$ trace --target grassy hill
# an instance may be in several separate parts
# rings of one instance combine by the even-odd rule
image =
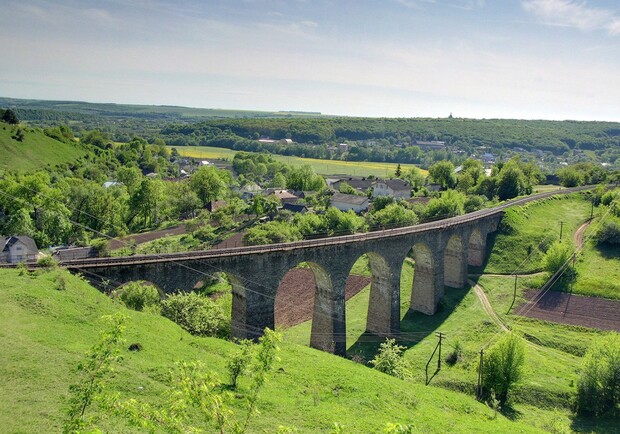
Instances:
[[[2,269],[0,273],[2,284],[0,295],[0,385],[4,408],[0,415],[2,432],[57,432],[61,429],[68,387],[76,379],[75,368],[82,355],[96,340],[102,324],[97,318],[120,310],[130,316],[126,332],[127,345],[140,342],[144,350],[137,352],[123,351],[124,358],[106,389],[119,392],[123,397],[148,402],[161,400],[165,389],[166,372],[178,360],[200,360],[225,379],[224,362],[235,348],[235,344],[217,339],[193,337],[168,320],[153,314],[128,311],[78,278],[62,272],[66,282],[66,290],[56,290],[57,272],[20,275],[18,271]],[[274,432],[279,425],[296,426],[301,433],[329,432],[332,422],[342,423],[348,433],[378,433],[387,422],[412,423],[421,432],[539,432],[532,427],[511,421],[466,395],[400,380],[377,372],[354,362],[291,343],[284,343],[276,369],[259,399],[260,414],[253,421],[250,432]],[[123,421],[111,416],[103,422],[105,428],[122,431]]]
[[[0,173],[4,170],[13,170],[22,171],[36,169],[47,165],[52,166],[59,164],[73,161],[87,153],[76,144],[61,142],[45,135],[41,129],[24,126],[15,126],[0,122]],[[19,128],[23,133],[23,141],[16,140],[16,135]]]

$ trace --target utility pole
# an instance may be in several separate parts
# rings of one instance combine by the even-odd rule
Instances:
[[[478,379],[477,394],[477,398],[480,399],[482,395],[482,383],[483,363],[483,355],[484,351],[482,348],[480,351],[480,358],[478,372]]]
[[[594,196],[592,196],[591,203],[591,211],[590,220],[594,219],[593,218],[594,202]]]
[[[560,221],[560,237],[559,241],[561,242],[562,241],[563,227],[564,222],[562,221]]]
[[[514,283],[513,298],[511,305],[508,310],[507,313],[508,314],[514,305],[515,301],[516,301],[517,283],[518,276],[515,272],[514,278],[515,277]]]
[[[441,354],[442,340],[445,336],[444,333],[440,332],[438,332],[437,335],[439,339],[438,346],[438,365],[437,370],[440,370],[441,366]]]

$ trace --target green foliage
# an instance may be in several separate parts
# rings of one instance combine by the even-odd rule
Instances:
[[[287,179],[287,188],[297,191],[319,191],[325,188],[326,184],[324,178],[316,174],[313,168],[308,163],[292,169]]]
[[[544,257],[543,262],[544,269],[550,273],[554,273],[561,269],[567,262],[571,256],[571,247],[568,243],[554,242],[548,249]]]
[[[191,188],[196,193],[202,204],[204,206],[214,200],[220,199],[226,188],[226,182],[230,182],[232,180],[229,172],[220,170],[212,166],[203,166],[191,175],[190,182]]]
[[[578,413],[586,415],[600,416],[607,413],[614,415],[620,414],[620,334],[612,332],[605,336],[600,338],[593,342],[586,354],[583,361],[583,367],[577,385],[576,409]]]
[[[357,195],[358,191],[354,189],[351,185],[346,182],[341,182],[339,186],[339,192],[344,194],[348,194]]]
[[[117,314],[103,318],[110,323],[109,329],[101,333],[99,340],[86,355],[84,360],[78,364],[77,369],[80,377],[78,382],[69,387],[70,396],[69,401],[69,407],[66,414],[67,418],[64,425],[63,433],[68,434],[79,433],[91,427],[95,421],[97,417],[85,418],[85,412],[102,392],[105,385],[105,377],[114,369],[113,364],[121,359],[119,348],[124,343],[123,334],[127,317],[117,312]]]
[[[509,333],[502,337],[486,354],[483,367],[482,383],[485,390],[488,395],[493,391],[502,406],[506,404],[510,390],[522,379],[525,360],[525,347],[520,337],[513,333]]]
[[[244,339],[239,342],[240,348],[227,360],[226,367],[229,375],[231,387],[235,390],[237,387],[237,379],[248,370],[252,355],[252,341]]]
[[[19,120],[15,112],[11,109],[5,109],[2,115],[2,121],[9,124],[15,125],[19,123]]]
[[[431,199],[427,206],[425,217],[428,218],[447,218],[464,214],[464,206],[466,198],[464,193],[453,190],[448,190],[441,193],[440,197]]]
[[[160,295],[157,288],[144,282],[130,282],[112,292],[113,297],[120,299],[125,306],[136,311],[141,311],[147,307],[158,305],[160,301]]]
[[[181,293],[170,296],[161,302],[161,314],[167,318],[173,321],[192,334],[200,336],[208,336],[227,337],[230,326],[228,317],[219,305],[207,297],[199,295],[195,293]]]
[[[243,236],[243,241],[245,245],[255,245],[272,244],[286,242],[296,241],[301,239],[301,233],[297,228],[283,221],[273,221],[265,223],[249,228]]]
[[[602,223],[600,227],[597,231],[594,236],[597,244],[599,245],[620,246],[620,221],[615,218],[610,218]]]
[[[388,228],[398,226],[411,226],[417,224],[419,220],[415,212],[404,207],[397,203],[393,203],[378,211],[374,211],[366,216],[369,226],[373,228]]]
[[[449,161],[439,161],[429,167],[428,171],[430,176],[433,181],[439,184],[444,188],[453,188],[456,184],[456,177],[454,173],[455,168],[453,163]]]
[[[464,202],[464,209],[465,213],[473,212],[481,209],[485,207],[486,201],[486,197],[479,195],[468,195]]]
[[[396,344],[396,339],[388,339],[380,345],[379,350],[375,357],[369,362],[373,367],[379,371],[396,377],[402,379],[406,378],[411,375],[407,368],[406,362],[404,360],[404,353],[405,347]]]
[[[341,211],[334,207],[330,207],[325,214],[324,217],[327,229],[330,235],[345,235],[360,232],[364,232],[367,228],[367,226],[364,218],[355,214],[352,210],[346,211]]]

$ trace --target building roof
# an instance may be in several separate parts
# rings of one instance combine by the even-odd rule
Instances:
[[[365,196],[361,196],[348,194],[338,193],[334,193],[331,198],[331,202],[337,202],[344,203],[352,205],[363,205],[368,202],[368,198]]]
[[[343,179],[340,179],[339,183],[340,182],[345,182],[355,189],[363,191],[367,189],[372,187],[376,181],[373,179],[364,179],[347,178]]]
[[[287,210],[296,213],[300,213],[306,211],[308,211],[309,208],[304,204],[284,203],[282,207],[283,210]]]
[[[297,199],[299,198],[295,195],[291,193],[286,190],[277,190],[272,193],[281,200],[286,199]]]
[[[389,180],[381,180],[376,182],[379,183],[383,183],[390,187],[392,190],[397,191],[409,191],[412,189],[411,188],[407,182],[401,179],[391,179]]]
[[[22,236],[18,236],[0,237],[0,247],[2,247],[1,251],[7,251],[10,247],[18,242],[20,242],[25,245],[26,249],[31,252],[38,252],[38,249],[33,239],[27,236],[20,235]]]

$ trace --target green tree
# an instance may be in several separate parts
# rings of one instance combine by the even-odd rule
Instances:
[[[431,199],[427,206],[425,217],[430,218],[446,218],[464,214],[465,195],[463,193],[453,190],[449,190],[442,193],[440,197]]]
[[[369,362],[373,367],[379,371],[396,377],[402,379],[409,377],[410,373],[404,360],[404,353],[405,347],[397,344],[395,339],[391,339],[387,338],[385,342],[381,343],[379,350],[374,359]]]
[[[395,173],[395,176],[398,178],[400,178],[402,174],[402,171],[400,163],[397,166]]]
[[[340,183],[339,188],[339,192],[344,194],[348,194],[357,195],[358,191],[354,189],[351,185],[344,181]]]
[[[566,243],[554,242],[548,249],[545,254],[543,260],[543,266],[545,270],[552,274],[556,273],[566,266],[567,267],[559,278],[558,281],[565,284],[575,278],[573,269],[568,267],[567,265],[572,255],[572,251],[570,245]]]
[[[252,347],[253,349],[252,341],[244,339],[239,342],[239,349],[227,361],[226,366],[229,376],[232,389],[237,389],[237,381],[239,377],[248,371],[252,356]]]
[[[102,333],[99,340],[86,354],[85,359],[78,364],[77,369],[79,376],[79,381],[69,387],[69,407],[67,411],[67,418],[64,424],[63,433],[68,434],[77,434],[93,426],[96,421],[95,417],[88,418],[84,416],[87,410],[104,390],[106,375],[113,371],[113,364],[121,359],[120,352],[120,346],[124,343],[123,334],[127,317],[121,314],[116,314],[102,318],[110,323],[110,328]]]
[[[313,169],[308,163],[292,169],[287,179],[287,188],[296,191],[319,191],[325,188],[325,180],[321,176],[316,174]]]
[[[397,203],[393,203],[380,210],[367,214],[367,220],[370,227],[382,227],[387,228],[392,227],[411,226],[417,224],[419,220],[414,211],[405,208]]]
[[[11,109],[6,109],[3,114],[2,116],[2,120],[6,123],[15,125],[19,123],[19,120],[15,112]]]
[[[527,181],[521,169],[515,164],[509,162],[504,165],[499,174],[497,186],[497,194],[500,200],[507,200],[527,193]]]
[[[598,245],[620,246],[620,222],[616,219],[611,219],[603,222],[600,227],[597,231],[595,235],[595,239]]]
[[[583,184],[584,180],[582,175],[576,168],[572,167],[566,167],[558,170],[557,174],[561,185],[568,188],[578,186]]]
[[[433,181],[439,184],[444,188],[453,188],[456,184],[456,178],[454,172],[455,167],[452,162],[444,160],[436,163],[430,166],[428,170],[430,176]]]
[[[413,190],[417,191],[423,186],[425,181],[425,177],[422,173],[416,166],[412,167],[403,175],[403,179],[407,181],[411,186]]]
[[[576,408],[578,413],[586,415],[597,416],[608,414],[615,416],[620,414],[620,334],[612,332],[605,336],[600,337],[592,343],[583,359],[583,366],[577,385]]]
[[[508,399],[509,393],[522,378],[525,359],[525,348],[521,339],[515,333],[510,333],[503,336],[488,352],[484,360],[482,380],[483,385],[488,397],[494,392],[501,405],[505,405]]]
[[[203,206],[205,206],[212,201],[221,198],[226,190],[226,175],[216,168],[212,166],[203,166],[194,173],[190,179],[190,185],[201,201]]]
[[[192,334],[202,336],[208,336],[227,337],[230,325],[227,316],[223,311],[221,307],[209,298],[195,293],[178,293],[170,296],[161,302],[161,312],[163,316],[173,321]]]
[[[114,297],[120,299],[125,306],[136,311],[142,311],[145,307],[159,304],[161,298],[159,292],[154,286],[146,284],[143,282],[130,282],[112,292]]]
[[[364,232],[367,228],[367,226],[364,218],[357,215],[351,210],[344,212],[333,207],[329,207],[325,215],[325,222],[330,235],[340,235],[351,234],[359,232]]]

